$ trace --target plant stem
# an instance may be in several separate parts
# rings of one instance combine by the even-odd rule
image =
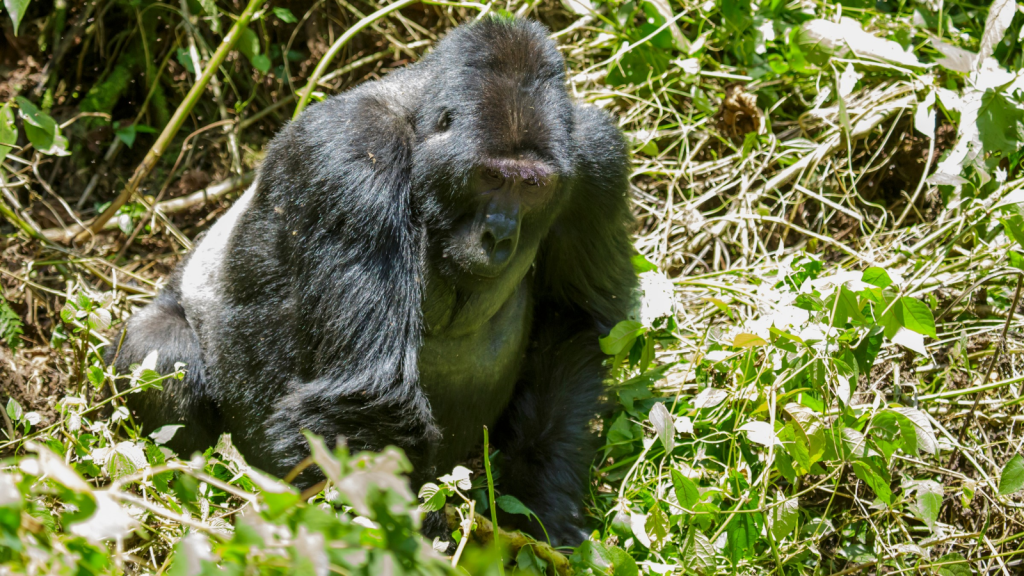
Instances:
[[[248,4],[212,56],[203,73],[189,91],[160,135],[119,195],[104,212],[91,223],[88,227],[74,238],[80,241],[103,230],[104,226],[132,196],[157,163],[202,95],[224,60],[244,31],[253,16],[266,0],[249,0]]]
[[[488,489],[488,499],[492,525],[497,528],[498,524],[495,505],[494,488],[490,464],[489,453],[489,437],[488,428],[485,424],[483,428],[484,441],[483,448],[483,457]],[[497,532],[495,531],[493,541],[495,552],[499,560],[499,573],[504,576],[504,562],[502,558],[501,549]]]
[[[414,3],[419,0],[400,0],[374,12],[360,20],[337,39],[323,56],[304,87],[300,92],[299,100],[293,115],[293,120],[297,118],[306,106],[319,80],[340,50],[358,33],[387,14]]]

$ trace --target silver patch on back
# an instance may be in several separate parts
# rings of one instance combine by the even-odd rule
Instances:
[[[202,340],[202,323],[220,308],[224,291],[221,284],[223,270],[231,237],[239,220],[248,208],[256,192],[258,182],[254,182],[250,187],[214,225],[193,252],[187,263],[181,279],[181,303],[185,311],[188,322]]]

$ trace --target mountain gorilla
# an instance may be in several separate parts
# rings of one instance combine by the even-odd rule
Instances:
[[[575,104],[567,94],[563,59],[541,25],[523,20],[487,19],[452,30],[423,61],[312,106],[272,141],[255,184],[219,220],[152,303],[131,317],[114,363],[123,372],[158,350],[158,371],[170,372],[177,361],[187,363],[186,378],[127,398],[146,429],[173,423],[185,424],[171,443],[180,453],[205,448],[226,431],[251,465],[282,477],[309,453],[303,429],[332,440],[342,436],[353,449],[403,448],[415,466],[414,483],[433,479],[467,456],[488,424],[503,461],[499,490],[516,496],[541,517],[554,542],[576,544],[581,540],[581,499],[590,460],[588,422],[595,415],[606,372],[597,340],[632,311],[636,279],[631,263],[626,147],[616,124],[600,110]]]

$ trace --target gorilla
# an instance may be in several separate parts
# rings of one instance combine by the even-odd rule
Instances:
[[[637,280],[632,264],[627,149],[613,119],[598,109],[574,103],[567,92],[564,61],[542,25],[518,19],[492,18],[455,28],[422,61],[313,105],[272,139],[254,185],[212,227],[154,300],[131,317],[111,360],[122,374],[156,350],[159,371],[168,374],[179,361],[187,364],[185,379],[128,396],[128,404],[147,431],[166,424],[184,424],[170,445],[180,453],[205,449],[226,431],[251,465],[282,477],[309,454],[304,429],[329,439],[343,438],[353,450],[402,447],[415,467],[413,483],[431,480],[466,458],[480,442],[486,424],[500,453],[500,492],[514,495],[539,516],[555,544],[578,544],[582,537],[582,498],[593,453],[589,429],[600,403],[607,367],[597,340],[633,311]]]

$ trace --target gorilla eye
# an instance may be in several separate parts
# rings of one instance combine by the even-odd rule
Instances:
[[[497,180],[502,179],[502,175],[498,170],[491,168],[487,168],[486,173],[487,177]]]
[[[445,110],[440,116],[437,123],[437,129],[440,131],[446,131],[449,127],[451,123],[451,110]]]
[[[532,178],[528,178],[524,181],[526,185],[533,187],[541,186],[542,184],[541,182],[538,178],[534,177],[530,177]]]

